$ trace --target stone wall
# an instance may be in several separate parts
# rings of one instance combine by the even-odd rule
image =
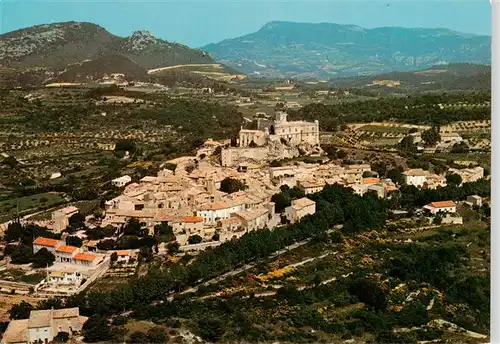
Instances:
[[[230,148],[222,150],[221,155],[222,166],[234,166],[241,162],[246,160],[255,161],[260,161],[267,160],[268,151],[268,147],[258,147],[256,148]]]

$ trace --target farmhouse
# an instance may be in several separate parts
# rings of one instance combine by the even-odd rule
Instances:
[[[55,255],[56,249],[58,247],[64,244],[62,243],[64,242],[55,239],[40,237],[39,237],[34,240],[33,245],[33,254],[37,253],[40,249],[45,248],[50,252]]]
[[[300,219],[307,215],[311,215],[315,214],[316,210],[316,203],[309,199],[304,197],[304,198],[293,200],[290,207],[285,208],[285,214],[286,218],[290,223],[294,223],[300,221]]]
[[[320,180],[308,180],[304,181],[298,181],[297,184],[298,188],[304,191],[305,194],[307,195],[315,193],[322,191],[326,184],[324,181]]]
[[[111,184],[117,187],[123,187],[132,181],[131,177],[127,175],[111,180]]]
[[[73,268],[67,267],[61,270],[55,270],[48,272],[48,275],[43,284],[60,285],[71,285],[78,286],[82,283],[83,278],[82,274]]]
[[[424,211],[425,210],[429,211],[432,214],[443,213],[447,212],[448,213],[456,213],[456,204],[452,201],[440,201],[438,202],[432,202],[424,207]]]
[[[62,245],[56,248],[56,261],[58,262],[65,263],[69,263],[73,262],[74,257],[78,252],[79,251],[78,247],[63,245]]]
[[[173,217],[167,221],[172,227],[174,234],[187,234],[191,235],[195,234],[199,234],[203,232],[204,224],[204,218],[199,216],[186,216],[180,217]]]
[[[239,218],[242,228],[247,231],[251,231],[268,227],[274,227],[269,225],[274,216],[274,203],[271,202],[259,208],[241,211],[234,214],[235,217]]]
[[[404,180],[407,185],[412,185],[418,187],[423,187],[427,180],[427,176],[428,172],[423,170],[424,169],[410,169],[410,170],[403,172],[403,176]]]
[[[46,248],[48,250],[53,253],[56,259],[55,261],[61,263],[89,266],[91,267],[97,265],[100,261],[102,256],[83,252],[81,248],[65,245],[63,241],[47,238],[41,237],[37,237],[33,242],[33,253],[35,253],[42,248]]]
[[[482,205],[482,199],[480,196],[476,195],[469,195],[471,196],[467,196],[467,198],[466,203],[467,203],[472,206],[476,206],[481,207]]]
[[[43,310],[32,310],[28,319],[16,320],[12,320],[9,324],[2,338],[2,343],[10,344],[13,343],[33,343],[37,342],[44,343],[48,343],[52,342],[59,332],[66,332],[71,336],[80,332],[88,317],[79,316],[79,307],[74,308],[59,309]]]

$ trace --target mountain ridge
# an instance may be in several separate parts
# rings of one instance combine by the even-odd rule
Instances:
[[[265,77],[326,78],[379,74],[394,71],[406,71],[422,69],[441,63],[466,63],[487,64],[491,63],[490,49],[491,36],[471,34],[443,28],[419,28],[383,27],[368,29],[352,24],[346,25],[331,23],[300,23],[285,21],[272,21],[262,26],[259,30],[239,37],[226,39],[203,47],[214,59],[246,74],[261,75]]]
[[[4,65],[35,67],[37,63],[51,67],[75,63],[109,54],[122,54],[149,69],[189,62],[200,62],[212,63],[211,57],[196,49],[192,49],[185,45],[157,38],[147,31],[143,30],[134,31],[131,36],[121,37],[113,34],[97,24],[86,22],[77,22],[72,21],[49,24],[43,24],[17,30],[0,35],[0,63]],[[47,61],[44,54],[55,56],[52,61]]]

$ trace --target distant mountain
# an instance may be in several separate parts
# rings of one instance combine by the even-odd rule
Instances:
[[[193,49],[181,44],[170,42],[156,38],[150,33],[146,31],[136,31],[129,37],[117,37],[96,24],[81,22],[65,22],[52,24],[40,25],[14,31],[0,35],[0,66],[4,68],[27,69],[40,68],[60,72],[67,76],[73,74],[83,76],[82,73],[88,71],[91,78],[102,66],[107,73],[131,73],[135,75],[141,75],[148,70],[179,65],[204,64],[216,64],[209,55],[197,49]],[[105,66],[98,65],[106,62]]]
[[[351,76],[371,75],[395,71],[409,71],[427,68],[437,64],[461,62],[483,64],[491,64],[491,37],[462,33],[446,29],[428,29],[389,27],[366,29],[353,25],[341,25],[329,23],[312,24],[308,23],[278,22],[270,22],[254,33],[208,45],[202,48],[216,60],[249,75],[258,75],[271,78],[284,77],[302,79],[313,78],[326,79]]]
[[[329,86],[336,88],[357,88],[384,93],[405,93],[418,92],[443,91],[489,91],[491,88],[491,67],[487,65],[463,64],[458,63],[454,64],[433,66],[423,70],[411,72],[395,72],[371,76],[355,77],[335,79],[329,82]]]

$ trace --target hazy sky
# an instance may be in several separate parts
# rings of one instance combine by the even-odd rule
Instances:
[[[367,28],[386,26],[425,27],[443,27],[470,33],[491,34],[491,8],[488,0],[440,0],[411,0],[377,0],[361,1],[357,0],[341,1],[332,0],[314,1],[307,0],[285,1],[240,0],[212,1],[203,0],[195,1],[179,1],[159,0],[155,1],[125,0],[98,1],[94,0],[81,1],[71,0],[62,1],[32,0],[0,0],[0,27],[2,33],[38,24],[66,21],[84,21],[93,22],[102,26],[115,35],[126,36],[137,30],[150,30],[156,37],[185,44],[196,47],[256,31],[267,22],[274,20],[281,20],[303,22],[330,22],[342,24],[354,24]]]

